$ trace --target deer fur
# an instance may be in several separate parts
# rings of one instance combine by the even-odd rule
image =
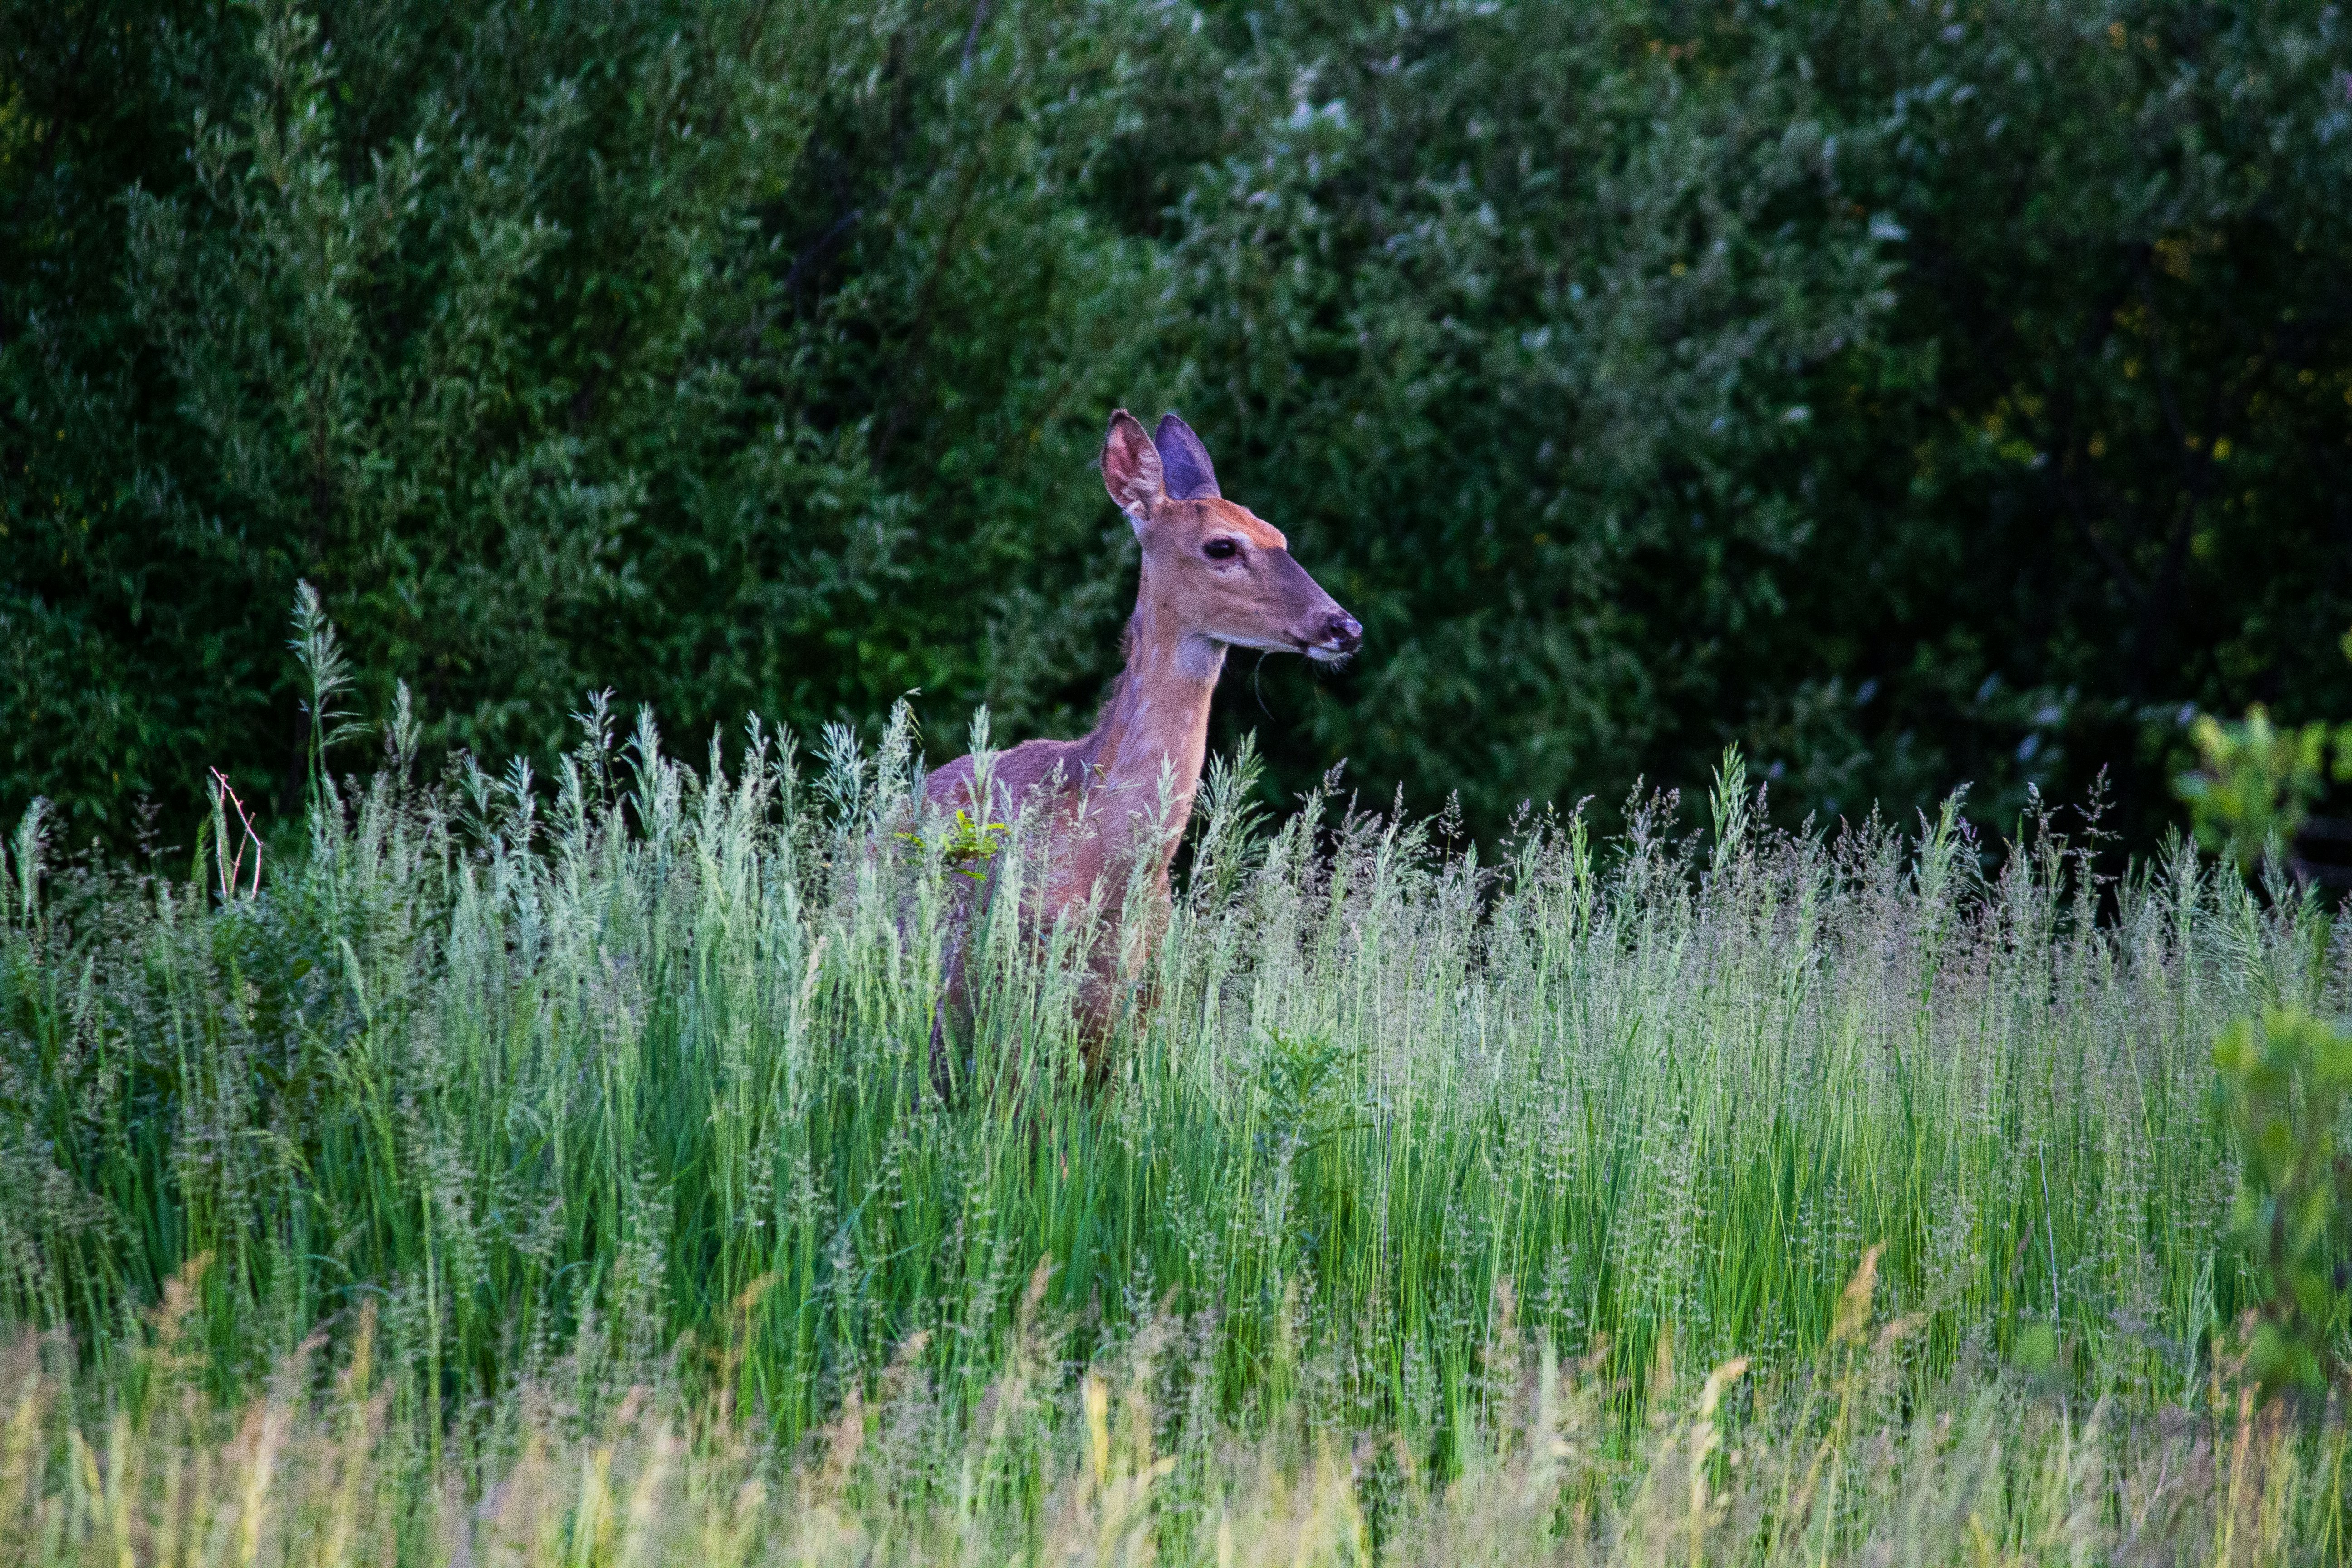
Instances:
[[[992,764],[991,801],[976,802],[973,758],[960,757],[929,776],[926,800],[940,811],[968,810],[975,821],[1008,821],[1025,809],[1050,832],[1045,882],[1031,919],[1045,925],[1099,897],[1107,923],[1095,951],[1079,1026],[1091,1052],[1103,1037],[1121,979],[1132,978],[1166,925],[1171,864],[1185,830],[1203,766],[1212,697],[1230,647],[1298,653],[1328,665],[1343,661],[1360,647],[1361,628],[1290,556],[1285,534],[1220,493],[1211,459],[1196,435],[1172,412],[1162,418],[1155,437],[1123,408],[1112,414],[1101,458],[1106,489],[1133,527],[1142,555],[1136,607],[1125,633],[1126,663],[1092,731],[1074,741],[1031,740],[996,755]],[[1149,885],[1148,930],[1123,932],[1115,925],[1130,877],[1140,868]],[[950,1001],[963,1007],[960,955],[950,953]]]

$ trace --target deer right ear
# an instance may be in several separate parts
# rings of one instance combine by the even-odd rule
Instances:
[[[1163,487],[1170,499],[1222,498],[1212,461],[1198,436],[1176,413],[1165,413],[1153,437],[1154,445],[1160,454],[1164,471]]]
[[[1163,476],[1160,457],[1144,426],[1129,412],[1121,408],[1111,415],[1102,458],[1102,468],[1107,492],[1129,519],[1139,536],[1143,532],[1150,510],[1163,497]]]

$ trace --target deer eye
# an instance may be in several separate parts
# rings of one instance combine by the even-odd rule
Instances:
[[[1240,553],[1240,548],[1234,540],[1220,538],[1209,541],[1202,547],[1203,555],[1213,560],[1223,560],[1233,558]]]

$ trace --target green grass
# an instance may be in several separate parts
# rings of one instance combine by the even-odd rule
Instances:
[[[2343,1424],[2255,1415],[2238,1401],[2235,1324],[2254,1287],[2225,1237],[2238,1162],[2211,1092],[2215,1033],[2269,1001],[2343,1013],[2348,954],[2313,905],[2258,902],[2184,852],[2103,887],[2048,822],[1989,879],[1955,822],[1792,837],[1759,825],[1735,776],[1717,793],[1714,832],[1679,839],[1663,805],[1608,845],[1539,816],[1487,867],[1433,847],[1425,829],[1318,801],[1265,822],[1239,768],[1212,778],[1175,922],[1094,1089],[1067,1026],[1078,934],[1033,942],[1009,915],[1038,847],[1024,827],[999,852],[999,910],[971,939],[979,1011],[935,1093],[931,1042],[943,916],[963,879],[907,839],[909,740],[901,723],[873,756],[835,732],[809,771],[772,743],[697,770],[591,735],[553,784],[467,773],[436,791],[383,777],[330,797],[254,896],[223,896],[206,849],[188,878],[45,859],[34,828],[15,839],[0,923],[0,1320],[24,1335],[1,1375],[0,1558],[58,1561],[474,1560],[510,1529],[517,1561],[1402,1560],[2343,1561]]]

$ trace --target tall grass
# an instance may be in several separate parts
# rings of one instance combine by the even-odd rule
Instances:
[[[1677,838],[1664,802],[1601,846],[1575,820],[1532,816],[1491,868],[1418,826],[1318,798],[1268,824],[1243,759],[1213,773],[1176,917],[1093,1087],[1068,1024],[1085,931],[1034,939],[1014,917],[1043,838],[1016,824],[969,946],[975,1015],[933,1048],[944,929],[971,885],[916,811],[915,749],[903,712],[872,754],[835,731],[812,768],[765,734],[685,768],[645,722],[622,744],[596,709],[551,787],[517,769],[322,788],[304,855],[275,858],[258,889],[224,882],[199,847],[187,879],[55,860],[28,816],[0,882],[0,1318],[30,1333],[1,1389],[0,1504],[60,1559],[181,1520],[223,1479],[220,1551],[300,1558],[346,1527],[409,1559],[473,1552],[485,1520],[526,1520],[524,1559],[1161,1553],[1208,1558],[1586,1554],[1869,1555],[1877,1541],[1934,1558],[1977,1529],[1985,1552],[2344,1552],[2342,1426],[2266,1426],[2234,1402],[2231,1327],[2252,1289],[2224,1237],[2237,1159],[2210,1093],[2215,1031],[2269,1000],[2342,1014],[2352,964],[2316,909],[2208,877],[2188,849],[2107,885],[2049,819],[1987,874],[1960,821],[1793,836],[1764,826],[1734,765],[1715,791],[1713,832]]]

